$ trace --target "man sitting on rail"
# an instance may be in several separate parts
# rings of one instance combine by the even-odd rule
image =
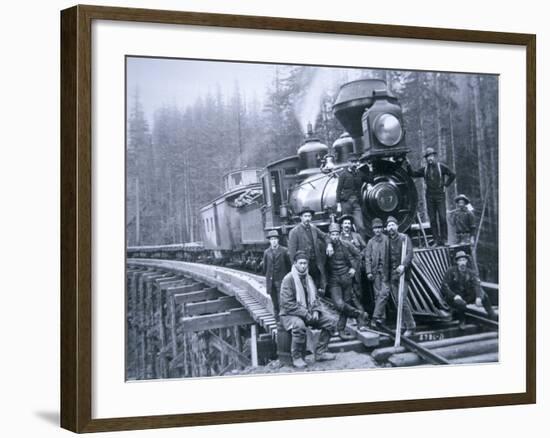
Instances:
[[[325,361],[335,359],[335,355],[327,352],[330,337],[335,325],[334,321],[324,309],[317,297],[317,290],[312,278],[308,273],[308,267],[309,257],[304,251],[297,251],[294,256],[294,262],[290,273],[285,276],[282,282],[280,297],[280,322],[284,329],[291,332],[291,356],[294,367],[302,369],[308,365],[305,361],[306,335],[306,326],[321,329],[321,333],[314,354],[315,361]]]
[[[491,305],[489,298],[481,288],[479,278],[475,271],[467,266],[469,257],[464,251],[458,251],[455,257],[456,265],[449,267],[444,277],[442,285],[442,292],[446,300],[449,305],[457,315],[460,322],[460,327],[464,329],[465,323],[465,312],[467,309],[467,304],[475,303],[479,307],[483,306],[491,320],[497,320],[498,318]]]
[[[273,305],[275,319],[279,321],[279,294],[282,280],[286,274],[291,270],[291,262],[288,253],[287,248],[279,244],[279,235],[277,230],[270,230],[267,235],[270,245],[264,252],[263,259],[263,270],[266,280],[266,290],[271,297]]]

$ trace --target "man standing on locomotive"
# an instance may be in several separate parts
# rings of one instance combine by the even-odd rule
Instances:
[[[298,251],[304,251],[308,257],[309,273],[313,279],[319,291],[320,295],[324,295],[326,287],[326,274],[325,267],[327,247],[326,244],[327,235],[311,223],[314,212],[311,208],[304,206],[299,214],[301,223],[297,225],[290,231],[288,241],[288,250],[290,258],[293,260]]]
[[[413,251],[412,242],[409,236],[398,231],[398,222],[394,217],[389,216],[386,221],[386,225],[389,237],[389,264],[390,290],[395,303],[398,303],[399,286],[401,276],[405,276],[404,280],[403,299],[403,309],[402,307],[404,325],[406,330],[403,336],[408,337],[413,335],[416,328],[416,324],[409,304],[407,300],[408,285],[407,276],[409,270],[412,263],[413,255]],[[402,261],[403,244],[405,247],[405,254]]]
[[[455,203],[457,204],[457,208],[450,213],[450,223],[454,226],[456,235],[456,244],[474,244],[474,236],[476,228],[475,217],[471,210],[467,206],[471,203],[465,195],[461,194],[455,198]]]
[[[361,254],[351,243],[341,240],[340,235],[340,225],[332,222],[329,226],[329,234],[333,248],[333,252],[328,261],[329,276],[328,283],[329,292],[333,302],[340,315],[337,326],[337,329],[341,338],[346,340],[345,332],[347,317],[357,318],[358,328],[364,327],[368,319],[368,315],[358,301],[354,300],[353,283],[356,273],[360,269],[361,261]]]
[[[436,160],[437,153],[433,148],[428,147],[425,152],[424,157],[427,161],[427,165],[418,170],[413,170],[408,160],[406,162],[406,168],[410,177],[424,177],[426,190],[425,193],[426,206],[431,228],[436,245],[445,245],[447,240],[446,202],[445,189],[455,180],[455,174],[445,165]]]
[[[343,170],[339,176],[336,192],[337,213],[342,213],[348,215],[352,215],[358,233],[363,236],[365,235],[365,229],[363,219],[363,215],[361,207],[361,190],[364,180],[363,176],[358,168],[359,162],[359,154],[355,153],[349,154],[350,165]]]
[[[475,271],[467,266],[469,257],[464,251],[458,251],[455,256],[456,266],[450,266],[445,274],[441,289],[444,296],[448,304],[458,316],[461,328],[464,328],[465,320],[465,312],[467,309],[467,304],[474,304],[479,307],[483,306],[485,309],[489,318],[496,321],[498,318],[492,307],[489,298],[481,288],[479,278]]]
[[[293,365],[297,368],[304,368],[308,365],[305,361],[306,335],[306,326],[321,329],[320,336],[314,354],[315,361],[335,360],[335,355],[327,352],[329,342],[331,334],[334,329],[334,321],[323,308],[316,294],[316,286],[308,272],[308,263],[309,257],[304,251],[297,251],[294,255],[294,262],[290,272],[284,278],[281,285],[280,302],[280,322],[284,329],[291,332],[291,354]]]
[[[291,264],[287,248],[279,244],[279,233],[275,230],[270,230],[267,236],[271,246],[264,251],[263,260],[263,272],[266,278],[266,290],[271,297],[273,305],[275,319],[279,321],[279,298],[281,282],[284,277],[291,269]]]
[[[381,219],[375,218],[372,222],[372,227],[374,235],[369,241],[364,252],[365,268],[368,280],[372,282],[374,293],[375,303],[371,326],[375,327],[381,324],[385,324],[386,316],[386,305],[389,298],[390,291],[389,280],[389,241],[387,236],[383,234],[383,223]]]

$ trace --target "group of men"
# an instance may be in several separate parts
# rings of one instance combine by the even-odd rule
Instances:
[[[264,253],[263,263],[267,290],[272,299],[275,317],[283,328],[292,333],[291,354],[294,367],[301,368],[308,366],[305,361],[306,327],[319,328],[321,332],[314,354],[315,361],[334,360],[335,355],[327,352],[330,336],[337,331],[342,339],[347,339],[345,328],[348,318],[355,318],[359,329],[366,326],[377,327],[385,324],[387,303],[391,295],[397,303],[400,286],[404,296],[402,309],[404,337],[414,335],[416,324],[406,296],[408,288],[407,281],[413,258],[413,246],[409,236],[398,231],[399,222],[390,215],[385,222],[376,217],[372,222],[373,237],[366,243],[363,237],[365,229],[360,205],[362,177],[358,171],[358,156],[352,155],[349,166],[340,174],[337,190],[337,212],[342,214],[339,223],[330,223],[327,235],[312,223],[314,211],[306,206],[299,213],[300,223],[291,230],[288,237],[288,249],[280,245],[278,231],[272,230],[267,234],[271,245]],[[466,305],[474,303],[485,308],[490,318],[497,319],[489,300],[481,288],[479,279],[475,271],[467,266],[468,255],[460,250],[456,255],[456,264],[446,272],[442,286],[442,294],[458,316],[463,325]],[[454,174],[449,168],[435,160],[435,150],[428,148],[425,155],[428,164],[423,168],[414,172],[406,162],[410,176],[424,177],[426,181],[426,203],[435,241],[441,245],[447,240],[447,232],[444,188],[454,181]],[[456,200],[457,208],[451,215],[459,243],[472,243],[475,226],[474,216],[468,208],[469,199],[461,194]],[[374,308],[371,319],[361,303],[361,278],[366,277],[371,284],[374,295]],[[320,300],[328,292],[340,318],[334,321]]]

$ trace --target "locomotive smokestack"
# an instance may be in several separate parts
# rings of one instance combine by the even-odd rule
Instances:
[[[306,138],[310,138],[313,137],[313,130],[311,122],[308,122],[307,127],[307,131]]]

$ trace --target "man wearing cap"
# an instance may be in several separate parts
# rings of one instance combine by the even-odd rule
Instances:
[[[333,302],[340,315],[337,326],[341,338],[344,338],[346,323],[348,317],[356,318],[358,323],[358,327],[364,327],[368,319],[368,315],[364,310],[358,300],[354,300],[353,283],[356,273],[360,269],[361,259],[360,253],[350,242],[340,240],[340,225],[332,222],[329,226],[329,234],[333,248],[333,252],[328,261],[328,287]]]
[[[485,309],[489,318],[496,321],[498,318],[491,305],[489,298],[481,288],[479,277],[474,270],[468,267],[469,256],[463,251],[458,251],[455,257],[456,265],[450,266],[445,274],[441,289],[444,296],[447,302],[457,315],[462,329],[465,323],[465,315],[464,313],[467,309],[467,304],[474,304],[479,307],[483,306]]]
[[[372,222],[373,236],[369,241],[364,252],[365,268],[368,280],[372,282],[373,289],[374,293],[375,303],[372,319],[372,325],[374,326],[385,323],[386,315],[386,305],[389,298],[390,291],[389,280],[389,241],[387,236],[383,234],[383,223],[381,219],[375,218]]]
[[[398,301],[400,277],[404,275],[403,304],[402,313],[404,325],[406,330],[404,336],[408,337],[414,334],[416,326],[410,305],[407,300],[408,285],[407,276],[411,266],[413,257],[413,251],[412,242],[409,236],[398,231],[398,222],[394,217],[389,216],[386,221],[386,226],[388,231],[389,253],[389,267],[390,291],[396,304]],[[405,246],[405,254],[402,261],[403,246]]]
[[[301,223],[297,225],[290,231],[288,241],[288,250],[290,258],[293,260],[297,251],[303,251],[308,255],[309,269],[309,273],[312,277],[320,293],[323,295],[326,287],[326,273],[325,268],[327,245],[326,246],[327,235],[311,223],[314,211],[305,205],[299,213]]]
[[[474,237],[476,228],[475,221],[475,217],[471,210],[467,207],[470,203],[469,199],[464,194],[460,194],[455,199],[455,203],[457,204],[457,208],[450,213],[450,219],[451,223],[454,227],[456,235],[456,244],[474,244]]]
[[[297,251],[294,256],[294,261],[290,272],[283,278],[280,295],[280,322],[284,329],[291,332],[291,354],[293,365],[297,368],[304,368],[308,365],[305,361],[306,335],[306,327],[310,326],[321,330],[314,357],[316,361],[335,360],[335,355],[327,352],[330,337],[335,325],[334,321],[324,309],[317,297],[315,285],[312,278],[308,273],[308,255],[303,251]]]
[[[266,290],[271,297],[273,305],[275,319],[279,321],[279,297],[281,282],[284,277],[291,269],[291,264],[287,248],[279,244],[279,233],[275,230],[270,230],[267,235],[271,246],[264,251],[263,260],[263,272],[266,278]]]
[[[427,164],[419,170],[413,170],[408,160],[406,160],[406,168],[410,177],[422,177],[425,181],[425,198],[427,211],[434,239],[437,245],[444,245],[447,241],[446,203],[445,190],[455,179],[455,173],[450,170],[444,163],[437,162],[436,157],[437,153],[434,149],[429,147],[424,154]]]
[[[363,215],[361,207],[361,189],[364,181],[364,177],[358,169],[359,161],[359,156],[356,152],[349,155],[350,165],[343,170],[338,177],[338,182],[336,191],[337,213],[349,214],[353,216],[357,232],[362,235],[365,235],[365,229],[363,219]]]

